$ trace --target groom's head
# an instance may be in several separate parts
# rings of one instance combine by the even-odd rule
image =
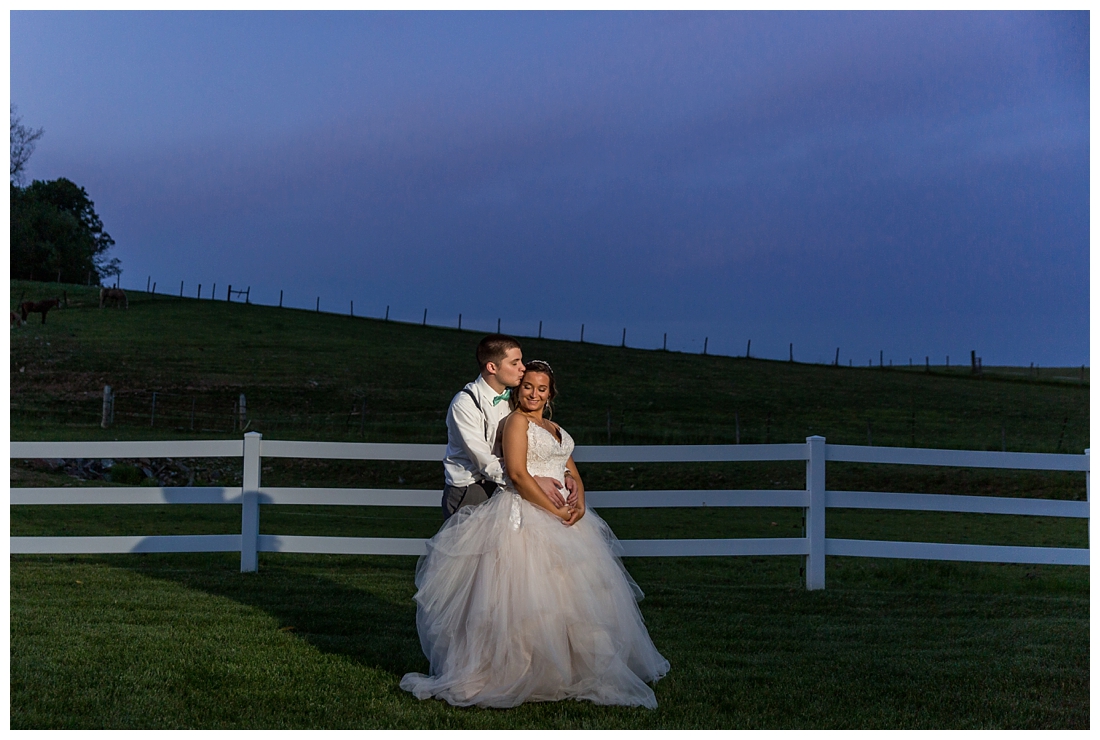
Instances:
[[[477,360],[483,376],[487,377],[495,377],[500,384],[506,387],[513,387],[519,384],[524,372],[524,366],[522,362],[522,351],[519,343],[515,338],[500,334],[489,334],[480,341],[476,351]]]

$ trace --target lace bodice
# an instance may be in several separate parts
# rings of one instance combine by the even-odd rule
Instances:
[[[534,422],[529,422],[527,433],[528,446],[527,457],[527,466],[529,475],[551,477],[563,482],[566,463],[574,448],[574,442],[565,430],[559,427],[562,440],[560,444],[553,434]]]

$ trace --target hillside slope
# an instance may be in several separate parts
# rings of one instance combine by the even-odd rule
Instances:
[[[472,351],[483,333],[272,307],[131,293],[129,310],[99,309],[95,290],[64,285],[71,307],[51,313],[44,326],[33,314],[28,324],[11,331],[11,431],[14,439],[137,438],[207,437],[238,433],[235,403],[245,394],[247,427],[275,437],[433,442],[445,441],[444,415],[451,396],[477,373]],[[842,368],[777,361],[706,356],[523,337],[525,357],[549,360],[557,372],[561,393],[554,414],[581,444],[721,443],[794,442],[816,433],[838,443],[993,449],[1007,450],[1080,452],[1087,445],[1088,386],[1068,379],[1079,371],[1048,369],[1034,379],[1022,371],[988,368],[980,379],[963,368],[925,373],[923,368]],[[115,424],[109,431],[99,429],[103,385],[110,384],[116,393]],[[12,296],[57,293],[57,285],[12,282]]]

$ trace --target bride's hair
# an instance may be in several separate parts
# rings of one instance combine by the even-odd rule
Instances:
[[[536,372],[546,374],[549,379],[548,397],[543,412],[544,417],[548,419],[552,418],[552,403],[557,395],[554,372],[547,362],[540,360],[531,360],[524,363],[525,367],[525,378],[527,373]],[[510,393],[509,404],[513,411],[518,407],[518,388],[516,392]]]

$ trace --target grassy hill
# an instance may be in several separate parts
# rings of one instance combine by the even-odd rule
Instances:
[[[411,600],[415,559],[261,554],[260,573],[242,577],[233,556],[200,555],[11,557],[11,727],[430,727],[434,728],[1089,727],[1088,568],[828,558],[826,591],[805,593],[799,586],[798,557],[634,559],[626,563],[648,596],[641,606],[655,642],[674,667],[656,689],[661,708],[653,712],[568,703],[496,711],[464,710],[413,699],[395,687],[403,672],[428,667],[419,652]],[[13,440],[226,438],[241,435],[233,404],[246,395],[246,427],[274,438],[442,443],[446,437],[443,418],[452,394],[477,374],[472,352],[483,333],[277,308],[132,293],[129,310],[98,309],[95,291],[65,285],[70,306],[11,331],[11,432]],[[1076,369],[988,368],[977,378],[966,368],[840,368],[521,338],[525,357],[547,359],[556,369],[561,391],[554,417],[582,444],[799,442],[814,433],[837,443],[1076,453],[1088,446],[1088,385]],[[1087,547],[1087,521],[1035,517],[830,509],[827,537]],[[239,533],[240,512],[232,506],[12,507],[11,535]],[[1084,474],[829,464],[829,488],[1084,499]],[[581,470],[589,489],[796,488],[805,484],[800,463],[585,466]],[[712,509],[602,511],[620,538],[799,536],[797,509]],[[287,506],[263,508],[262,533],[427,537],[439,526],[439,512],[427,509]],[[263,464],[267,485],[329,485],[440,488],[440,464],[278,460]],[[58,470],[12,460],[12,485],[103,485]],[[187,460],[195,484],[240,484],[239,461]],[[51,297],[59,286],[12,282],[12,299]],[[114,426],[99,427],[103,384],[117,392]]]
[[[129,310],[99,309],[97,291],[69,285],[69,307],[11,332],[11,431],[13,439],[119,439],[231,437],[240,435],[235,403],[246,395],[246,427],[270,438],[445,443],[444,415],[452,395],[477,374],[473,351],[483,333],[297,310],[131,292]],[[1088,387],[1069,370],[1049,368],[1034,378],[1022,369],[988,368],[977,378],[966,368],[840,368],[778,361],[707,356],[522,337],[525,357],[549,360],[556,370],[560,392],[554,416],[580,444],[658,444],[799,442],[816,433],[833,443],[999,450],[1078,453],[1088,446]],[[912,490],[1077,496],[1081,476],[952,470],[951,474],[874,466],[832,465],[829,484],[859,490]],[[746,466],[699,465],[688,470],[658,466],[588,466],[594,487],[709,488],[740,480],[738,487],[798,486],[802,468],[796,463]],[[441,486],[439,465],[397,464],[388,484]],[[59,293],[57,285],[13,282],[11,295],[35,299]],[[110,384],[116,394],[114,426],[100,429],[103,385]],[[317,463],[314,468],[346,482],[350,467]]]
[[[98,309],[95,290],[65,285],[71,307],[51,313],[45,326],[33,315],[27,325],[11,332],[11,430],[15,439],[138,438],[219,436],[235,432],[233,408],[240,394],[246,394],[249,428],[277,437],[444,442],[443,416],[453,394],[477,374],[473,351],[483,332],[431,327],[305,311],[131,292],[129,310]],[[1088,443],[1088,387],[1077,369],[1044,368],[1033,378],[1027,369],[986,368],[979,378],[967,368],[840,368],[778,361],[709,356],[523,338],[525,357],[549,360],[556,370],[561,392],[554,414],[581,444],[713,443],[754,442],[793,442],[815,433],[837,443],[982,449],[1002,449],[1019,451],[1080,452]],[[110,384],[117,394],[115,427],[99,431],[103,384]],[[10,293],[33,299],[60,292],[55,285],[13,282]],[[158,393],[154,419],[152,393]]]

